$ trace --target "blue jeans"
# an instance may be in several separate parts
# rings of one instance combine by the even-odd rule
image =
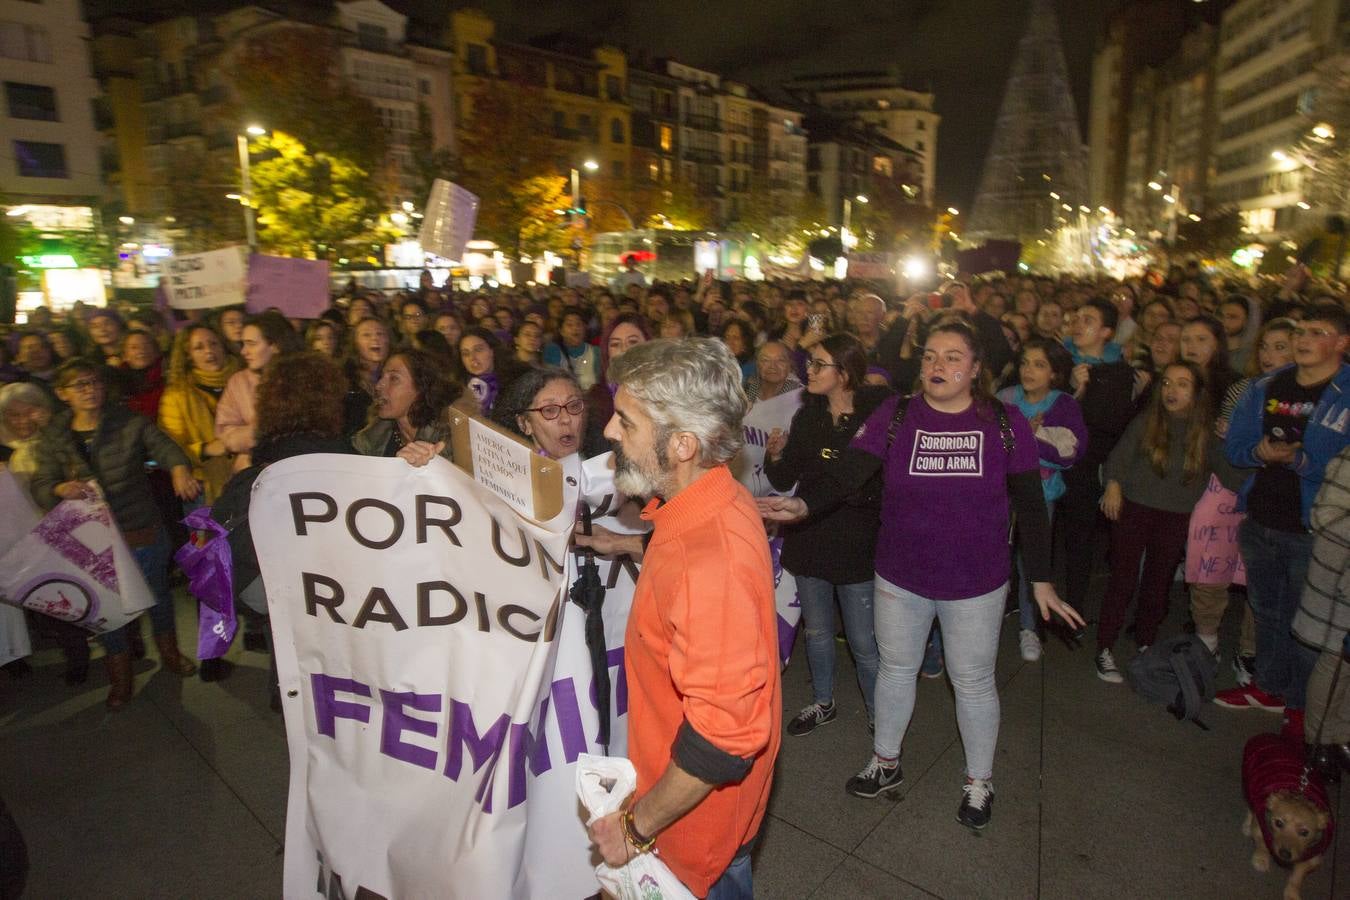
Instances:
[[[1042,626],[1039,607],[1035,600],[1031,584],[1027,575],[1020,541],[1014,551],[1015,570],[1017,574],[1020,629],[1039,633]],[[1055,503],[1052,501],[1047,504],[1047,514],[1053,530]]]
[[[816,703],[829,704],[834,699],[835,637],[834,595],[837,589],[845,634],[856,665],[858,681],[870,719],[874,713],[874,695],[878,658],[874,622],[872,581],[837,586],[823,579],[806,576],[796,576],[798,596],[801,606],[806,656],[813,684],[813,698]]]
[[[711,887],[706,900],[753,900],[752,878],[750,854],[746,852],[734,858],[726,870]]]
[[[1262,690],[1283,698],[1288,708],[1304,709],[1307,683],[1318,654],[1299,643],[1291,633],[1292,620],[1298,608],[1311,556],[1313,535],[1274,530],[1259,524],[1249,516],[1239,526],[1239,546],[1247,571],[1248,596],[1254,617],[1257,655],[1255,681]]]
[[[167,535],[161,531],[154,543],[144,547],[132,548],[132,553],[150,589],[155,604],[148,610],[154,634],[172,633],[176,630],[172,595],[169,584],[168,567],[172,551]],[[138,620],[134,620],[126,626],[103,634],[100,639],[107,653],[112,656],[129,650],[127,629],[138,627]]]
[[[957,720],[966,757],[967,775],[972,778],[990,779],[999,727],[1000,709],[995,680],[995,666],[1007,584],[983,596],[951,601],[934,601],[902,589],[877,576],[875,583],[876,634],[880,658],[876,688],[876,729],[874,749],[877,756],[888,760],[899,756],[901,744],[914,710],[917,677],[935,616],[941,625],[947,669],[956,697]]]

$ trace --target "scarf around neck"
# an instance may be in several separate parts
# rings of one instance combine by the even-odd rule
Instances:
[[[484,415],[488,415],[491,411],[499,389],[499,382],[495,373],[491,372],[470,378],[467,386],[479,403]]]
[[[211,372],[193,367],[191,371],[191,377],[195,383],[205,388],[222,389],[232,374],[229,367],[222,367],[219,371]]]

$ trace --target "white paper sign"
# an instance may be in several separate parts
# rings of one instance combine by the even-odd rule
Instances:
[[[418,239],[424,251],[451,261],[461,261],[468,243],[472,238],[480,201],[476,195],[457,185],[441,179],[435,179],[424,210],[423,220]]]
[[[200,253],[168,257],[162,261],[161,282],[165,288],[170,306],[179,309],[198,309],[243,304],[247,294],[247,268],[244,248],[234,247]]]
[[[521,442],[504,436],[478,421],[470,418],[470,438],[475,480],[506,502],[517,512],[532,519],[536,518],[530,469],[536,455]]]

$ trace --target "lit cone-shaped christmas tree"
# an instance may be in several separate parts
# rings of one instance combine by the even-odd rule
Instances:
[[[1076,212],[1079,204],[1087,203],[1087,151],[1082,142],[1052,0],[1032,0],[1027,30],[1020,41],[1004,94],[966,235],[967,239],[1019,239],[1025,244],[1046,236],[1046,229],[1054,229],[1060,216],[1069,217],[1060,204],[1070,204]]]

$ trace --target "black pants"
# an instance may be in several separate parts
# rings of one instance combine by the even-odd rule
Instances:
[[[1106,524],[1099,507],[1103,491],[1098,474],[1099,468],[1096,464],[1081,463],[1064,472],[1066,491],[1057,503],[1055,521],[1062,536],[1066,575],[1066,601],[1076,609],[1082,610],[1086,601],[1092,573],[1099,547],[1104,546],[1099,538]]]

